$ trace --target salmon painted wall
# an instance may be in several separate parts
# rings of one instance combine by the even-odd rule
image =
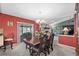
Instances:
[[[74,36],[66,36],[62,35],[64,36],[59,36],[59,43],[62,44],[74,47],[76,47],[76,37]]]
[[[63,35],[59,36],[59,43],[62,44],[74,47],[76,47],[76,46],[77,42],[76,44],[77,39],[75,38],[77,38],[76,33],[77,33],[76,28],[76,15],[74,15],[74,35],[72,36],[65,36]]]
[[[36,23],[34,23],[36,22],[28,19],[25,19],[18,17],[13,16],[1,13],[0,14],[0,28],[3,28],[4,32],[4,34],[3,32],[4,36],[6,36],[11,33],[15,34],[14,35],[14,37],[13,42],[17,42],[17,38],[16,40],[17,36],[17,22],[22,22],[29,23],[34,25],[33,28],[34,26],[34,31],[39,31],[39,25]],[[12,21],[13,22],[13,26],[11,26],[11,27],[7,25],[8,20],[9,21]]]

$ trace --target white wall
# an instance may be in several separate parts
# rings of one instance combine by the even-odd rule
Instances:
[[[1,3],[0,5],[0,13],[1,11]]]

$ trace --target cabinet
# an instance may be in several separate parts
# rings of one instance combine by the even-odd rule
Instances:
[[[3,29],[0,29],[0,47],[3,46],[4,42],[3,37]]]

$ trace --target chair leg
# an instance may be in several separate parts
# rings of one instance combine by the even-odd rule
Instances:
[[[6,42],[4,42],[4,53],[6,50]]]
[[[46,51],[45,50],[44,53],[46,57],[47,55]]]
[[[11,41],[11,49],[13,49],[13,43]]]
[[[53,52],[53,44],[51,44],[51,49]]]
[[[33,52],[31,48],[31,46],[29,46],[29,51],[31,56],[32,55],[32,51]]]
[[[34,51],[32,49],[30,52],[31,57],[32,56],[33,56]]]
[[[37,52],[37,55],[40,56],[40,52]]]
[[[47,56],[46,52],[45,55],[46,56]]]
[[[51,45],[48,45],[46,49],[47,49],[48,54],[50,54],[49,48],[51,48],[49,46]]]
[[[48,54],[50,54],[49,47],[47,50]]]

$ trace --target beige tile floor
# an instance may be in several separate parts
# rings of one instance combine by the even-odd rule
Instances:
[[[12,51],[8,45],[6,52],[3,52],[3,49],[0,49],[0,56],[30,56],[28,49],[25,48],[25,44],[23,43],[18,43],[20,44],[16,44],[13,46],[13,50]],[[47,56],[75,56],[75,48],[64,45],[60,44],[58,44],[57,40],[54,40],[54,49],[55,50],[51,51],[50,55]]]

